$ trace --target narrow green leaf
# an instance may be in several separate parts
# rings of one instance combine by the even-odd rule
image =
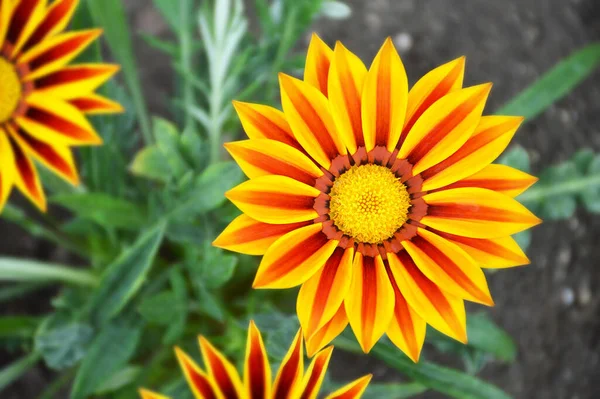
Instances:
[[[94,294],[91,304],[96,320],[104,323],[119,313],[140,288],[154,260],[163,237],[166,225],[161,221],[157,226],[141,235],[131,248],[127,249],[108,267],[101,280],[100,285]]]
[[[524,116],[528,119],[532,119],[544,111],[555,102],[567,94],[577,85],[592,73],[600,64],[600,43],[595,43],[577,51],[559,63],[530,86],[523,91],[507,104],[500,109],[497,113],[507,115],[520,115]]]
[[[133,366],[129,365],[114,373],[109,378],[102,382],[95,391],[94,394],[99,395],[103,395],[108,394],[117,390],[129,384],[134,382],[138,377],[142,371],[142,368],[139,366]]]
[[[0,391],[3,391],[6,387],[19,378],[35,365],[39,361],[40,355],[34,352],[10,364],[1,369],[0,370]]]
[[[467,319],[468,345],[485,352],[491,354],[498,359],[509,362],[515,361],[517,350],[515,344],[510,335],[498,326],[484,313],[477,313],[475,314],[470,314]]]
[[[590,185],[584,188],[581,194],[581,198],[587,210],[590,212],[598,214],[600,213],[600,181],[595,185]],[[595,155],[589,162],[587,166],[587,176],[600,176],[600,155]]]
[[[167,345],[171,345],[179,339],[183,334],[185,330],[188,313],[188,294],[185,279],[179,268],[173,268],[170,273],[170,281],[176,300],[178,309],[180,309],[175,320],[170,325],[165,334],[163,340],[163,344]]]
[[[98,284],[98,278],[93,274],[85,270],[79,270],[65,266],[40,262],[31,260],[12,258],[0,258],[0,281],[41,282],[55,281],[68,284],[84,286],[94,286]]]
[[[150,323],[165,325],[168,325],[176,320],[177,320],[179,313],[184,311],[184,309],[180,308],[180,304],[173,292],[169,291],[163,291],[153,296],[146,298],[145,297],[137,309],[144,319]]]
[[[39,317],[25,316],[0,316],[0,339],[13,338],[29,338],[33,337],[36,329],[40,321]]]
[[[174,6],[173,0],[152,0],[154,6],[158,9],[169,25],[176,34],[181,28],[179,25],[179,17],[178,8]]]
[[[375,383],[371,382],[368,386],[361,399],[406,399],[425,392],[429,389],[423,385],[418,383]]]
[[[85,358],[82,363],[76,375],[71,395],[71,399],[81,399],[89,397],[95,391],[118,370],[122,369],[132,357],[138,345],[142,332],[142,324],[138,321],[130,319],[119,319],[106,325],[99,333],[90,346]]]

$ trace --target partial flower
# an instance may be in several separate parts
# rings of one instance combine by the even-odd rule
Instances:
[[[48,5],[46,0],[0,0],[0,212],[14,185],[43,212],[46,208],[46,200],[34,161],[39,162],[70,183],[76,185],[79,179],[70,147],[88,145],[98,145],[103,142],[86,119],[85,114],[113,113],[123,111],[119,104],[94,93],[96,89],[117,72],[119,66],[102,64],[68,64],[101,34],[101,30],[97,29],[73,32],[63,32],[70,20],[79,0],[57,0]]]
[[[229,361],[202,336],[199,340],[205,370],[201,369],[192,358],[176,347],[176,354],[191,391],[196,398],[210,399],[214,398],[233,399],[274,399],[281,398],[298,399],[302,398],[316,399],[326,373],[333,347],[328,347],[317,353],[306,371],[304,367],[304,354],[301,330],[299,331],[281,364],[273,383],[271,369],[260,331],[251,320],[249,326],[244,367],[243,381],[233,364]],[[361,397],[371,378],[370,374],[352,382],[327,396],[326,399],[357,399]],[[165,396],[143,389],[140,392],[142,399],[169,399]]]
[[[426,324],[464,343],[467,339],[464,299],[490,306],[494,304],[482,268],[502,268],[526,264],[530,261],[510,236],[540,223],[539,219],[514,199],[538,179],[504,165],[491,164],[507,146],[524,118],[512,116],[481,116],[492,85],[488,83],[462,88],[465,59],[460,57],[427,73],[409,90],[404,66],[390,39],[386,40],[368,70],[359,58],[338,42],[333,51],[314,34],[309,47],[304,81],[281,73],[280,81],[283,112],[268,106],[238,102],[234,104],[249,139],[226,144],[227,149],[250,179],[225,194],[244,213],[233,221],[213,244],[229,250],[263,256],[253,287],[283,289],[301,285],[297,303],[297,311],[310,355],[316,352],[340,333],[349,323],[363,350],[368,353],[384,333],[411,359],[417,362],[425,338]]]

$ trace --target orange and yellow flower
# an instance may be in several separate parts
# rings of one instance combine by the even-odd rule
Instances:
[[[97,29],[74,32],[63,32],[70,20],[79,0],[56,0],[49,5],[47,0],[0,0],[0,211],[14,185],[41,210],[46,210],[46,200],[33,159],[40,162],[65,180],[73,184],[78,184],[78,176],[70,147],[86,145],[99,145],[102,141],[84,115],[89,114],[119,112],[123,110],[120,105],[93,92],[118,70],[116,65],[94,64],[67,65],[100,35],[101,31]]]
[[[540,223],[539,219],[514,199],[538,179],[508,166],[492,164],[509,143],[524,118],[511,116],[481,116],[491,87],[489,83],[463,88],[464,56],[438,67],[426,74],[409,90],[404,66],[390,39],[385,41],[368,71],[360,59],[338,42],[333,51],[314,34],[308,51],[304,81],[281,73],[280,81],[283,112],[260,104],[234,103],[249,139],[226,144],[227,149],[250,179],[229,191],[226,196],[244,213],[233,221],[216,240],[213,245],[246,254],[263,255],[254,283],[255,288],[287,288],[302,285],[297,299],[297,311],[310,354],[315,353],[340,333],[349,323],[363,350],[367,353],[384,333],[415,362],[419,359],[427,324],[464,343],[467,339],[464,300],[494,305],[482,268],[503,268],[530,263],[511,235]]]
[[[328,347],[318,352],[305,372],[304,365],[304,354],[301,331],[298,332],[291,346],[283,360],[273,384],[271,369],[260,332],[252,321],[250,323],[247,340],[243,382],[233,365],[203,337],[198,340],[206,370],[202,370],[190,357],[178,348],[175,348],[179,363],[194,397],[206,399],[272,399],[280,398],[301,399],[299,398],[316,399],[324,379],[331,356],[333,347]],[[371,379],[371,375],[367,375],[328,395],[326,399],[357,399],[361,397]],[[143,399],[169,399],[165,396],[143,389],[139,391]]]

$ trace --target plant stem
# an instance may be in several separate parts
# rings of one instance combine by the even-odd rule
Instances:
[[[563,194],[576,193],[580,192],[583,190],[591,187],[600,186],[600,176],[595,175],[593,176],[583,177],[576,179],[567,181],[549,186],[541,186],[532,188],[518,197],[518,200],[522,202],[535,202],[545,198]]]
[[[0,258],[0,281],[10,281],[33,282],[39,281],[43,282],[52,281],[59,281],[75,285],[93,287],[99,283],[99,278],[92,273],[86,270],[79,270],[60,265],[43,263],[29,260],[10,258]]]
[[[181,56],[181,62],[184,73],[183,76],[183,93],[185,108],[185,130],[190,130],[194,128],[194,120],[188,109],[195,104],[194,95],[194,88],[189,79],[192,73],[192,45],[190,27],[191,5],[190,0],[180,0],[180,25],[179,37]]]
[[[60,375],[60,377],[54,380],[44,391],[37,399],[53,399],[58,391],[73,378],[76,369],[74,368]]]
[[[25,356],[12,363],[0,370],[0,391],[1,391],[13,382],[19,378],[37,363],[41,357],[41,353],[33,352]]]

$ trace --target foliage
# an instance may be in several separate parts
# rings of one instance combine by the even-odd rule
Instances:
[[[0,391],[40,361],[57,373],[56,380],[41,397],[48,398],[69,383],[71,398],[108,397],[117,399],[135,397],[137,386],[150,386],[177,397],[186,397],[171,349],[173,344],[191,348],[198,333],[207,336],[226,353],[244,353],[247,320],[253,318],[264,333],[272,362],[280,363],[297,328],[293,293],[248,290],[257,261],[251,257],[227,253],[210,245],[218,232],[239,213],[225,201],[224,193],[244,178],[236,164],[225,160],[222,141],[241,136],[241,129],[230,102],[234,99],[271,104],[277,102],[277,72],[300,73],[305,58],[292,52],[317,17],[344,19],[353,11],[344,2],[329,0],[218,0],[152,0],[173,33],[173,41],[145,35],[145,42],[172,63],[176,94],[167,104],[172,114],[166,119],[149,115],[122,0],[82,0],[73,24],[78,27],[102,26],[111,58],[123,66],[122,86],[114,82],[106,85],[104,94],[119,101],[128,111],[121,116],[95,117],[93,121],[106,145],[80,151],[83,187],[73,188],[48,175],[42,176],[51,193],[50,203],[71,215],[67,218],[49,215],[33,219],[15,205],[7,205],[1,218],[20,226],[33,237],[52,242],[73,254],[71,266],[3,257],[0,262],[0,303],[21,298],[49,286],[56,288],[50,311],[38,317],[18,315],[0,317],[0,345],[12,353],[26,353],[0,371]],[[451,369],[424,360],[415,365],[384,339],[371,353],[410,380],[406,383],[372,384],[365,397],[405,398],[431,389],[456,398],[508,398],[507,394],[475,376],[489,362],[514,362],[517,353],[513,340],[483,313],[468,317],[469,345],[460,345],[430,330],[424,358],[434,351],[453,354],[463,360],[463,369]],[[556,220],[572,217],[580,203],[587,212],[600,213],[600,155],[583,148],[569,160],[542,170],[539,183],[518,198],[545,219]],[[600,44],[586,47],[563,61],[499,112],[535,117],[567,93],[600,63]],[[500,161],[528,172],[532,164],[526,149],[515,146]],[[356,353],[361,350],[343,334],[335,343],[341,349]],[[245,4],[253,4],[258,24],[251,34]],[[93,61],[101,57],[100,47],[82,54],[81,61]],[[517,237],[524,246],[530,239],[527,232]],[[331,390],[340,382],[328,382]]]

